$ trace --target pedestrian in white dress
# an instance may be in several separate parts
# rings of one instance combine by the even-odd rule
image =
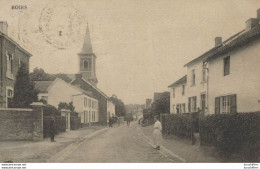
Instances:
[[[154,125],[153,140],[154,148],[158,150],[160,150],[160,147],[162,143],[162,135],[161,130],[162,132],[162,126],[160,121],[159,120],[159,116],[155,116],[154,118],[156,121]]]

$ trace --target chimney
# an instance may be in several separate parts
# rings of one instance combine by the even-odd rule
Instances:
[[[215,37],[215,47],[221,44],[222,44],[222,37]]]
[[[246,31],[249,31],[250,30],[257,25],[258,25],[259,22],[258,19],[254,18],[251,18],[247,20],[246,23]]]
[[[0,32],[1,32],[7,35],[8,33],[8,25],[6,21],[0,21]]]
[[[78,79],[82,79],[82,74],[75,74],[75,78]]]
[[[260,22],[260,7],[257,11],[257,18]]]

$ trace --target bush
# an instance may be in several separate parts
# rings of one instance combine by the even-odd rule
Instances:
[[[51,116],[53,114],[56,116],[60,116],[60,114],[55,106],[53,106],[48,104],[44,106],[43,109],[43,115],[46,116]]]
[[[67,131],[66,130],[66,120],[65,116],[55,116],[55,122],[56,134],[63,132]],[[51,116],[44,116],[43,119],[43,137],[49,137],[49,130],[50,132],[49,126],[51,125],[49,125],[51,120]]]
[[[186,113],[187,114],[161,114],[161,119],[163,131],[163,134],[171,135],[175,135],[182,138],[193,139],[194,128],[193,125],[193,119],[191,115]]]
[[[256,112],[254,113],[246,113],[226,114],[212,115],[200,117],[200,134],[201,144],[215,146],[219,152],[222,157],[227,158],[231,156],[229,155],[236,154],[241,154],[245,160],[253,161],[256,160],[259,155],[260,139],[260,112]]]

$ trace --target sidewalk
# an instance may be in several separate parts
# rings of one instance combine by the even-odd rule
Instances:
[[[200,163],[200,162],[207,163],[217,163],[222,162],[218,159],[214,158],[212,154],[214,152],[208,147],[201,146],[199,145],[192,145],[190,141],[183,139],[181,139],[175,136],[166,136],[165,138],[164,136],[163,146],[166,150],[173,153],[178,156],[182,158],[187,162]],[[139,126],[144,135],[151,139],[152,139],[153,130],[153,126],[151,125],[152,126],[143,127]]]
[[[46,138],[42,141],[37,142],[25,141],[18,141],[0,142],[0,163],[3,162],[11,160],[11,161],[19,163],[38,163],[45,162],[53,156],[64,149],[72,143],[77,141],[90,134],[101,129],[106,128],[106,126],[90,126],[92,127],[88,127],[82,128],[78,130],[73,130],[66,132],[60,134],[56,136],[55,137],[56,142],[50,142],[50,138]]]

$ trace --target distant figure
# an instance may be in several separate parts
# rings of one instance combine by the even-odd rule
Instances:
[[[118,128],[120,125],[120,120],[119,116],[117,116],[117,120]]]
[[[127,124],[128,128],[130,125],[130,121],[131,121],[129,117],[127,120]]]
[[[49,127],[49,131],[50,137],[51,142],[56,142],[54,138],[56,133],[56,124],[54,114],[52,114],[50,123]]]
[[[160,150],[160,146],[162,142],[162,135],[161,130],[162,132],[162,126],[160,121],[159,120],[159,116],[155,116],[154,118],[156,122],[155,122],[154,126],[153,139],[154,148],[158,150]]]
[[[113,125],[113,118],[111,117],[109,117],[109,127],[112,127]]]

